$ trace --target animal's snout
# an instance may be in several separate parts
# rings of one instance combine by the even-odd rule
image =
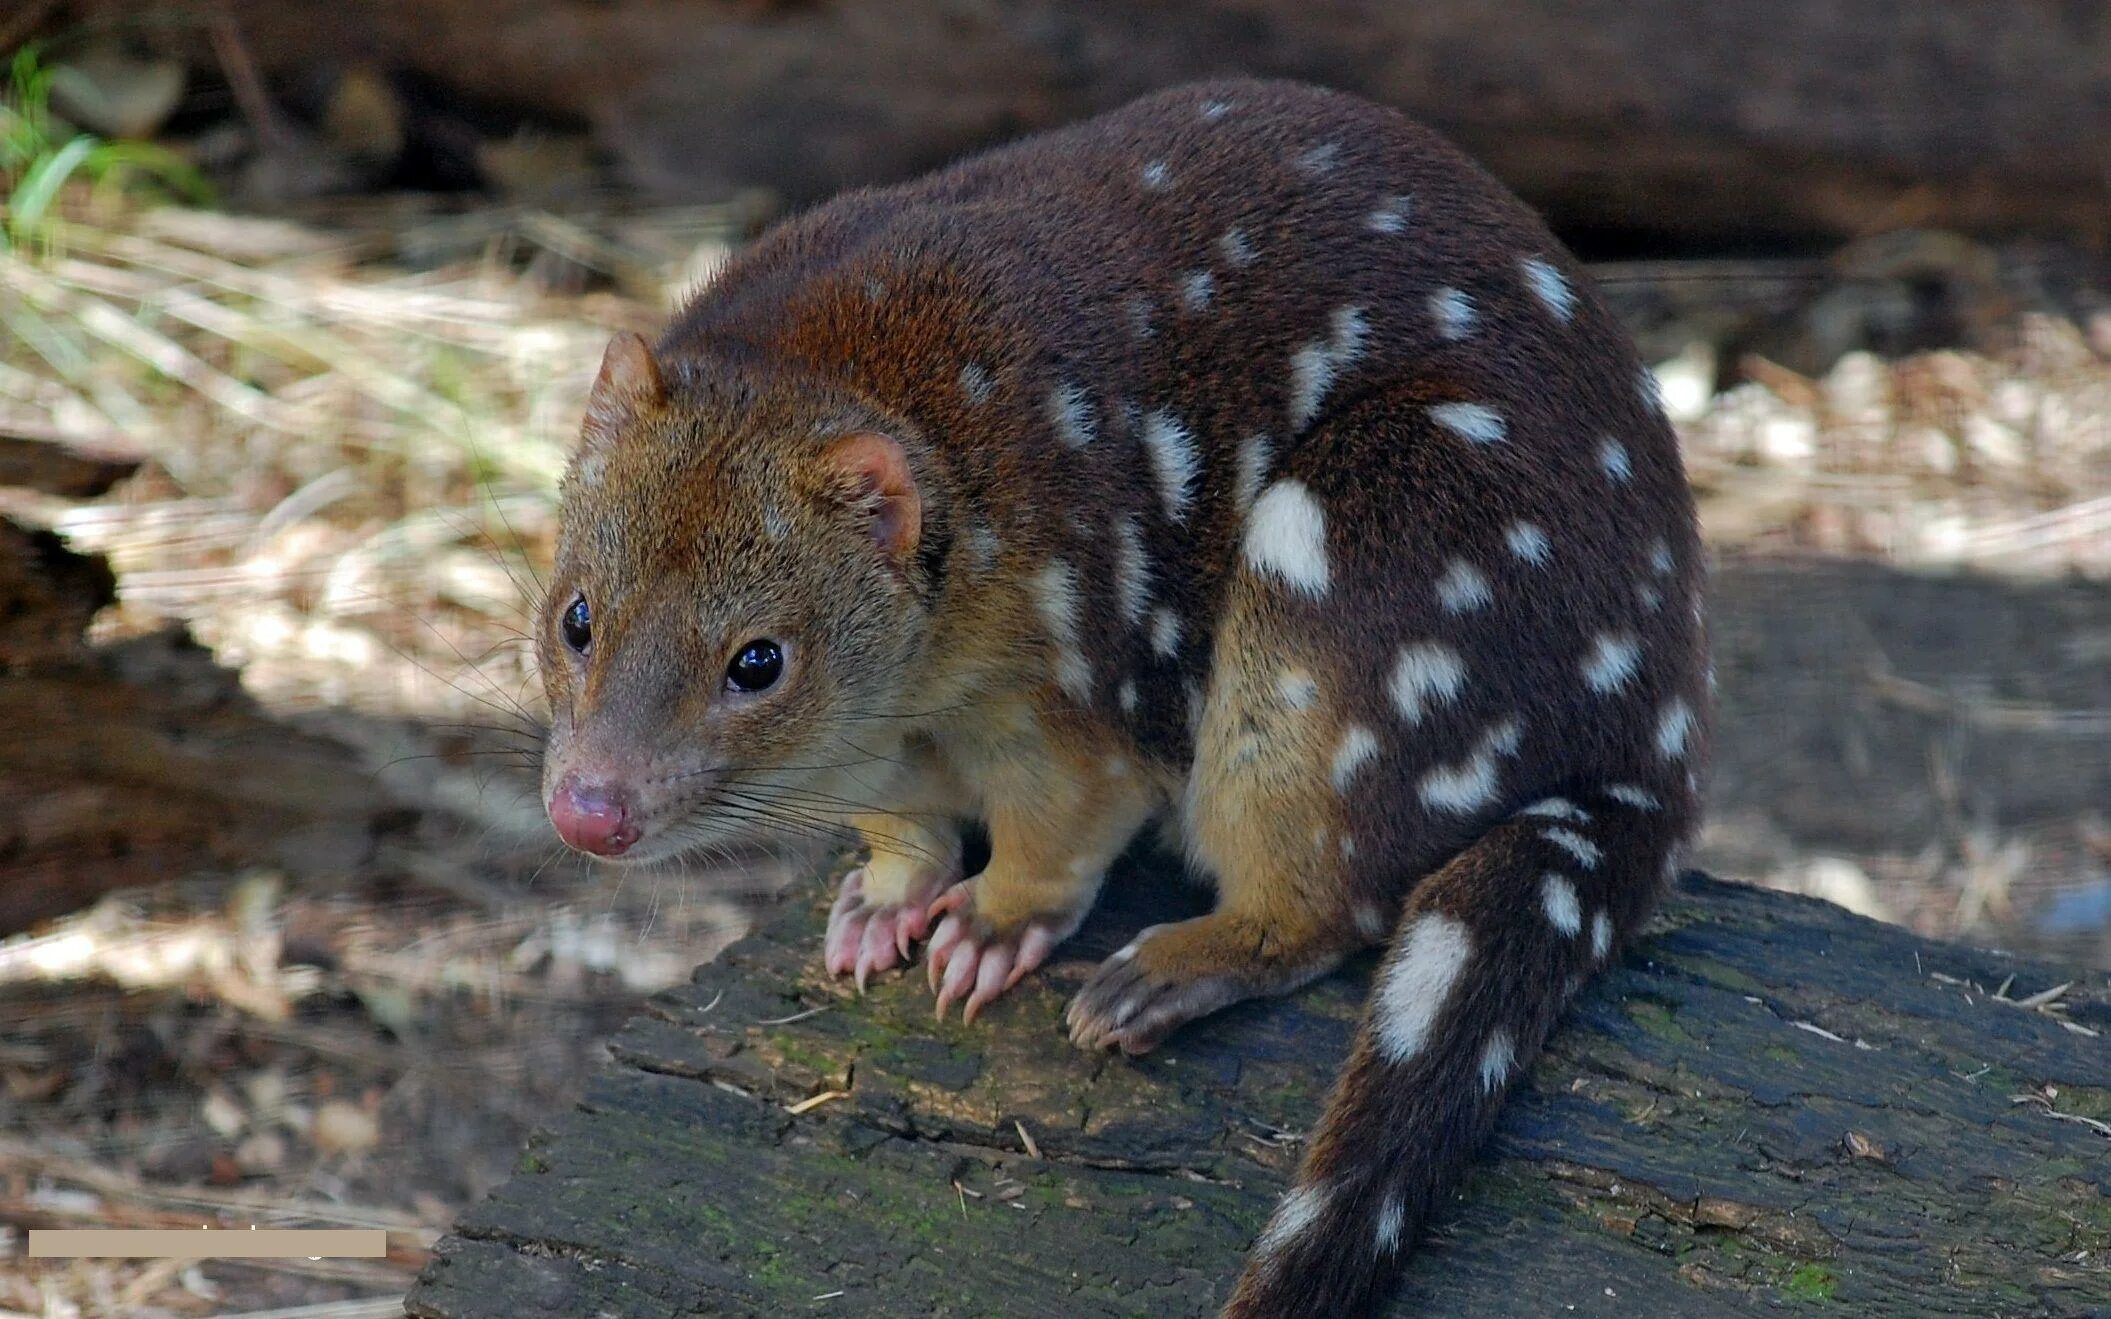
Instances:
[[[575,772],[567,774],[558,782],[547,803],[548,814],[561,839],[569,846],[587,854],[606,857],[619,856],[639,840],[640,831],[627,791],[618,783],[589,779]]]

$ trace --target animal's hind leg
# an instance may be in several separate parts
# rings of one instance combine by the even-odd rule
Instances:
[[[1343,719],[1337,693],[1328,690],[1323,667],[1285,646],[1284,638],[1295,636],[1267,588],[1242,571],[1231,585],[1184,806],[1189,850],[1219,880],[1219,906],[1206,916],[1148,929],[1101,966],[1068,1009],[1072,1039],[1082,1047],[1146,1052],[1182,1024],[1245,998],[1286,992],[1332,969],[1348,954],[1385,936],[1393,920],[1392,907],[1357,897],[1355,843],[1345,830],[1341,789],[1355,780],[1377,748],[1370,732]]]

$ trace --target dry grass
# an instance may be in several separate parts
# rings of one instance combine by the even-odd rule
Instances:
[[[1845,356],[1822,378],[1807,378],[1762,361],[1748,364],[1754,380],[1709,398],[1682,421],[1688,467],[1702,500],[1704,526],[1716,546],[1752,549],[1791,547],[1870,558],[1909,567],[2111,577],[2111,454],[2111,316],[2085,328],[2059,316],[2029,315],[2017,323],[2012,349],[1998,356],[1951,351],[1928,352],[1889,362],[1859,351]]]

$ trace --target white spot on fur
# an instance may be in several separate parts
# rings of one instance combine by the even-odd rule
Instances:
[[[1254,260],[1256,254],[1248,239],[1241,228],[1235,226],[1226,230],[1219,238],[1217,245],[1225,260],[1233,266],[1245,266]]]
[[[1317,695],[1317,683],[1309,672],[1300,668],[1287,668],[1279,675],[1277,686],[1278,695],[1290,709],[1301,711],[1310,708],[1315,702]]]
[[[1362,354],[1368,326],[1362,308],[1344,305],[1333,312],[1328,339],[1305,344],[1292,356],[1289,416],[1292,432],[1302,432],[1315,420],[1327,394],[1342,370],[1354,363]]]
[[[1509,1032],[1498,1027],[1490,1035],[1480,1057],[1478,1072],[1484,1094],[1496,1091],[1506,1080],[1515,1062],[1515,1046]]]
[[[1150,299],[1142,294],[1134,294],[1124,300],[1124,313],[1132,331],[1138,338],[1149,339],[1155,332],[1152,322],[1152,304]]]
[[[1453,559],[1435,585],[1439,600],[1446,613],[1462,614],[1491,604],[1493,597],[1488,580],[1480,570],[1463,559]]]
[[[1337,792],[1346,793],[1360,770],[1380,753],[1378,739],[1370,730],[1360,725],[1351,725],[1345,732],[1333,758],[1329,776]]]
[[[1581,835],[1567,828],[1553,827],[1542,831],[1539,837],[1567,851],[1585,870],[1595,869],[1602,859],[1602,851],[1597,845]]]
[[[1206,121],[1215,121],[1220,119],[1231,110],[1230,104],[1222,100],[1212,99],[1203,102],[1199,108],[1200,117]]]
[[[1250,510],[1264,484],[1272,455],[1272,445],[1265,434],[1255,434],[1242,441],[1238,455],[1237,478],[1237,498],[1242,512]]]
[[[1170,183],[1170,171],[1163,161],[1153,160],[1144,165],[1140,174],[1141,181],[1144,187],[1153,191],[1163,190]]]
[[[1518,810],[1518,815],[1562,820],[1579,824],[1588,824],[1591,818],[1586,811],[1564,798],[1555,797],[1541,800]]]
[[[1205,696],[1202,690],[1191,678],[1185,685],[1185,693],[1187,724],[1191,731],[1198,728],[1202,720],[1205,708]]]
[[[1077,649],[1077,597],[1075,573],[1065,561],[1058,559],[1051,561],[1032,581],[1039,612],[1056,646],[1055,674],[1058,685],[1079,701],[1089,700],[1092,687],[1091,669]]]
[[[1410,1061],[1422,1050],[1431,1029],[1459,979],[1473,948],[1466,927],[1457,919],[1435,911],[1419,917],[1384,970],[1374,997],[1374,1042],[1381,1055],[1395,1065]]]
[[[1119,686],[1117,692],[1117,698],[1120,709],[1126,714],[1133,714],[1137,704],[1137,691],[1133,679],[1124,679]]]
[[[1636,592],[1638,601],[1647,612],[1655,613],[1661,609],[1663,602],[1662,593],[1654,584],[1644,581],[1636,583]]]
[[[1115,964],[1124,963],[1134,958],[1137,954],[1139,946],[1137,942],[1131,942],[1109,956],[1108,962]]]
[[[1611,694],[1624,688],[1638,671],[1640,648],[1634,636],[1628,633],[1600,633],[1595,638],[1591,649],[1580,665],[1583,679],[1591,691],[1601,694]]]
[[[1169,608],[1161,607],[1151,613],[1151,640],[1154,653],[1163,659],[1171,659],[1178,650],[1183,628],[1179,619]]]
[[[1344,861],[1353,860],[1357,853],[1357,847],[1353,836],[1345,832],[1340,843],[1340,852]]]
[[[1326,142],[1311,147],[1299,156],[1297,164],[1302,171],[1315,174],[1331,171],[1338,162],[1341,147],[1335,142]]]
[[[1519,264],[1524,278],[1534,293],[1553,315],[1565,322],[1573,318],[1575,303],[1575,293],[1566,277],[1549,262],[1536,256],[1522,259]]]
[[[1389,1195],[1377,1216],[1374,1238],[1378,1251],[1383,1254],[1395,1253],[1400,1246],[1400,1238],[1404,1225],[1404,1212],[1400,1199]]]
[[[1060,441],[1072,449],[1081,449],[1091,442],[1095,433],[1094,410],[1089,396],[1081,387],[1067,383],[1059,383],[1051,389],[1047,402],[1047,415]]]
[[[1366,218],[1366,228],[1375,233],[1384,234],[1396,234],[1405,230],[1411,211],[1411,197],[1404,195],[1394,195],[1383,200]]]
[[[1359,932],[1368,940],[1375,942],[1381,940],[1388,932],[1388,922],[1382,909],[1371,903],[1358,904],[1354,917]]]
[[[1128,760],[1119,754],[1110,756],[1106,759],[1104,767],[1106,775],[1110,778],[1119,779],[1127,777],[1130,767]]]
[[[780,507],[773,505],[766,508],[763,517],[763,524],[766,535],[773,541],[782,541],[788,538],[792,529],[791,522]]]
[[[1179,421],[1163,410],[1154,410],[1144,418],[1142,439],[1158,482],[1168,518],[1176,522],[1183,521],[1192,496],[1191,489],[1197,473],[1198,457],[1189,433]]]
[[[1605,795],[1624,804],[1642,811],[1656,811],[1661,809],[1661,803],[1655,795],[1638,786],[1627,784],[1613,784],[1604,789]]]
[[[1487,808],[1497,799],[1499,788],[1499,758],[1514,754],[1521,737],[1521,724],[1513,717],[1492,727],[1465,760],[1452,765],[1436,767],[1425,774],[1418,786],[1420,798],[1427,808],[1458,814],[1471,814]]]
[[[1125,516],[1114,524],[1115,556],[1115,583],[1118,606],[1122,615],[1132,626],[1140,622],[1148,605],[1149,591],[1149,566],[1144,552],[1140,530],[1135,516]]]
[[[1607,913],[1599,912],[1592,918],[1591,927],[1592,956],[1601,962],[1608,956],[1611,947],[1613,930]]]
[[[1293,1190],[1284,1197],[1267,1227],[1256,1240],[1254,1250],[1265,1253],[1278,1250],[1309,1229],[1326,1207],[1326,1193],[1322,1188],[1305,1186]]]
[[[1653,541],[1650,553],[1650,564],[1652,571],[1661,577],[1670,575],[1674,567],[1674,560],[1670,549],[1666,541],[1660,537]]]
[[[1302,482],[1286,479],[1273,484],[1254,502],[1242,550],[1246,561],[1254,570],[1275,576],[1301,593],[1318,599],[1327,592],[1330,576],[1325,540],[1325,515],[1318,501]]]
[[[1391,678],[1391,696],[1409,726],[1418,726],[1435,703],[1454,703],[1465,686],[1465,667],[1458,653],[1450,647],[1436,642],[1424,642],[1401,648]]]
[[[867,298],[875,302],[882,301],[885,295],[885,287],[883,281],[876,277],[869,277],[864,281],[863,288]]]
[[[1506,422],[1496,410],[1483,404],[1468,402],[1455,402],[1431,406],[1428,411],[1433,421],[1471,443],[1490,444],[1502,441],[1506,435]]]
[[[961,388],[970,404],[979,405],[988,401],[994,388],[994,383],[987,369],[978,364],[970,363],[962,367],[959,379]]]
[[[1598,452],[1600,465],[1609,479],[1616,483],[1625,483],[1631,479],[1632,466],[1626,447],[1614,438],[1606,437],[1601,442]]]
[[[1536,566],[1541,566],[1548,562],[1551,552],[1550,540],[1544,530],[1535,524],[1525,521],[1511,523],[1505,534],[1509,549],[1518,559]]]
[[[1446,287],[1438,290],[1429,297],[1429,308],[1442,338],[1453,341],[1461,340],[1474,332],[1477,319],[1476,309],[1471,299],[1459,289]]]
[[[1668,760],[1678,760],[1685,756],[1694,721],[1692,710],[1684,698],[1677,698],[1664,708],[1660,716],[1656,732],[1656,744],[1661,755]]]
[[[977,522],[970,529],[967,536],[969,553],[975,569],[986,574],[996,566],[1001,548],[998,538],[990,528]]]
[[[1207,270],[1197,270],[1185,276],[1181,285],[1181,302],[1189,312],[1200,312],[1207,308],[1214,291],[1214,276]]]
[[[1581,931],[1581,911],[1577,892],[1573,884],[1564,876],[1550,872],[1544,875],[1542,881],[1542,905],[1547,919],[1556,931],[1567,937],[1573,937]]]

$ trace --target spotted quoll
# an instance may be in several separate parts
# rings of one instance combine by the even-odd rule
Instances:
[[[625,861],[850,825],[870,850],[831,911],[825,964],[860,984],[922,952],[940,1013],[957,1000],[969,1019],[1042,963],[1086,915],[1111,861],[1148,821],[1168,821],[1219,897],[1210,915],[1148,929],[1099,967],[1067,1013],[1078,1046],[1140,1053],[1224,1005],[1301,986],[1369,945],[1385,948],[1364,1022],[1296,1181],[1259,1237],[1228,1306],[1234,1316],[1354,1312],[1372,1305],[1572,996],[1645,920],[1694,826],[1707,720],[1700,554],[1690,493],[1651,378],[1568,254],[1524,205],[1432,132],[1363,100],[1281,82],[1227,81],[1177,89],[896,186],[850,193],[778,227],[736,257],[652,345],[626,334],[609,346],[563,490],[561,548],[537,636],[553,717],[544,776],[550,818],[574,848]],[[992,856],[979,876],[962,875],[962,825],[986,824]]]

